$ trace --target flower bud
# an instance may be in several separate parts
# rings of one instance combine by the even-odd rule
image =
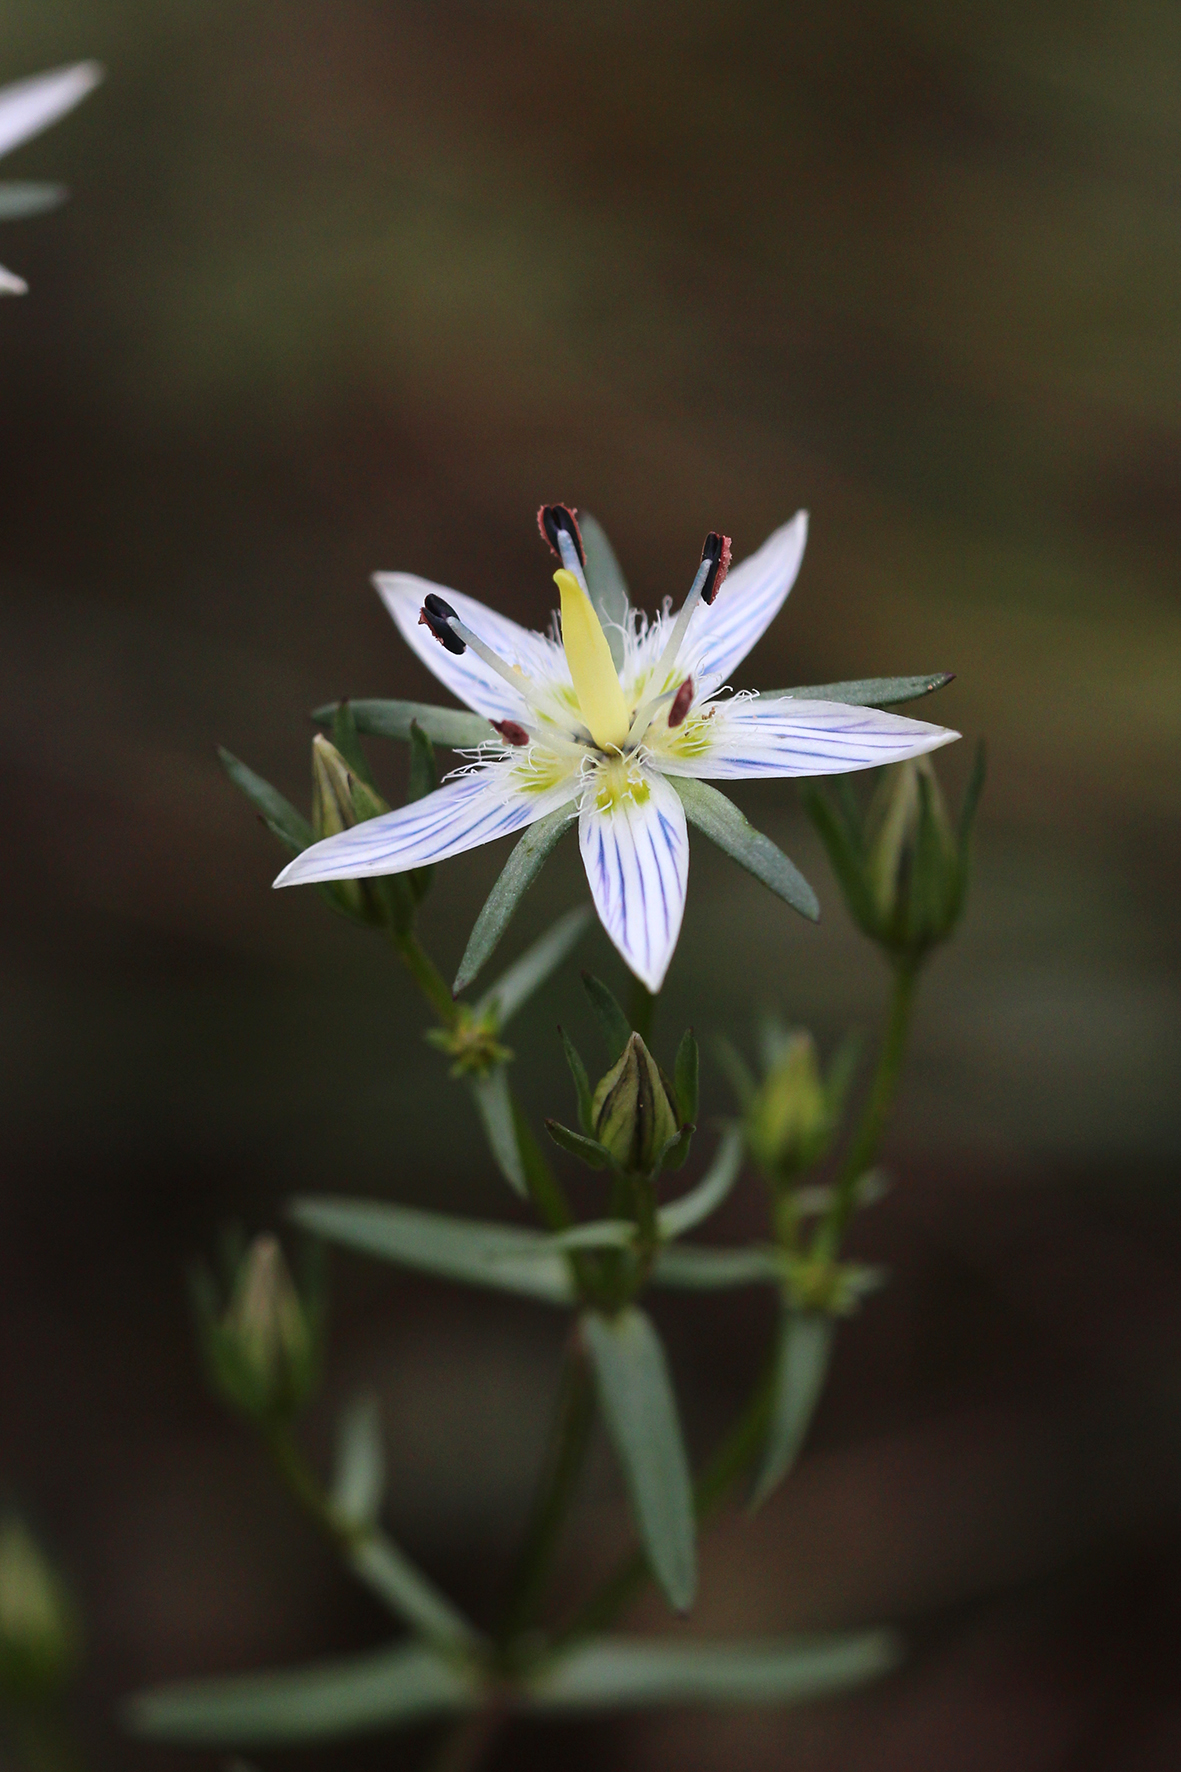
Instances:
[[[675,1091],[638,1033],[632,1033],[619,1060],[597,1085],[592,1102],[594,1136],[623,1172],[636,1175],[652,1175],[665,1149],[681,1129]]]
[[[269,1234],[255,1237],[240,1262],[231,1287],[229,1303],[219,1315],[211,1301],[209,1281],[200,1275],[197,1299],[207,1364],[216,1389],[235,1407],[256,1418],[292,1414],[306,1397],[316,1379],[319,1357],[319,1315],[300,1298],[278,1240]]]
[[[464,1005],[459,1005],[456,1019],[451,1026],[427,1030],[426,1041],[452,1058],[451,1075],[455,1078],[466,1076],[482,1077],[513,1058],[513,1052],[500,1041],[498,1021],[494,1013],[480,1014]]]
[[[12,1514],[0,1524],[0,1690],[9,1700],[29,1702],[45,1698],[62,1685],[76,1661],[78,1632],[76,1614],[63,1585],[23,1522]]]
[[[764,1078],[751,1095],[746,1107],[745,1136],[752,1159],[771,1179],[787,1181],[811,1167],[823,1155],[835,1131],[834,1101],[822,1078],[814,1041],[807,1032],[796,1032],[785,1039]]]
[[[391,810],[385,801],[353,771],[340,751],[320,733],[312,740],[312,800],[311,823],[317,840],[329,837]],[[325,888],[337,907],[358,920],[381,926],[396,920],[392,907],[393,894],[405,892],[404,884],[395,877],[370,880],[332,882]]]

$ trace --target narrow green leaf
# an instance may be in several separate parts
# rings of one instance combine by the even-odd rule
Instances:
[[[632,1221],[620,1218],[585,1222],[545,1238],[539,1247],[544,1250],[562,1251],[601,1248],[620,1248],[629,1246],[635,1241],[636,1227]]]
[[[579,906],[559,918],[500,978],[485,994],[476,1006],[475,1013],[482,1016],[494,1010],[498,1027],[504,1028],[521,1007],[563,962],[584,933],[593,915],[591,906]]]
[[[228,776],[260,814],[265,824],[287,849],[298,854],[311,845],[315,838],[310,824],[280,793],[223,747],[219,747],[217,754]]]
[[[721,792],[707,783],[689,777],[669,776],[670,780],[682,801],[687,819],[732,858],[801,914],[814,921],[819,919],[819,904],[814,891],[793,863],[770,839],[753,827],[737,807]]]
[[[59,206],[67,196],[66,188],[59,184],[6,181],[0,185],[0,221],[9,221],[39,214]]]
[[[523,896],[572,822],[570,807],[561,807],[530,826],[514,847],[475,923],[453,986],[453,994],[458,995],[472,984],[501,939]]]
[[[958,842],[962,860],[966,861],[966,855],[979,803],[985,784],[987,772],[987,756],[985,743],[982,739],[977,745],[972,770],[961,809],[958,833]]]
[[[698,1115],[699,1095],[699,1050],[694,1031],[689,1027],[682,1037],[675,1060],[675,1087],[680,1114],[682,1121],[696,1123]]]
[[[630,601],[627,585],[615,554],[603,528],[588,511],[579,511],[578,520],[586,557],[586,578],[592,601],[603,625],[616,669],[621,670],[625,662],[624,634],[630,615]]]
[[[429,1649],[411,1644],[350,1658],[317,1663],[284,1671],[171,1684],[136,1695],[125,1708],[126,1721],[135,1735],[189,1745],[288,1745],[409,1724],[429,1717],[468,1709],[481,1700],[476,1677]]]
[[[752,1284],[783,1283],[782,1264],[777,1251],[769,1247],[725,1248],[674,1243],[659,1250],[652,1272],[652,1282],[668,1287],[692,1290],[715,1290]]]
[[[290,1204],[290,1218],[317,1235],[369,1255],[444,1278],[522,1294],[557,1305],[575,1302],[568,1263],[558,1254],[536,1249],[544,1234],[534,1230],[454,1217],[399,1205],[332,1197],[300,1197]]]
[[[353,775],[376,793],[376,784],[370,766],[360,743],[351,704],[346,700],[338,704],[334,712],[332,723],[332,744],[344,759]]]
[[[580,1135],[556,1120],[548,1119],[544,1122],[547,1133],[559,1147],[593,1169],[600,1170],[608,1166],[610,1160],[607,1151],[595,1138]]]
[[[916,676],[866,679],[761,692],[760,700],[776,699],[821,700],[852,705],[883,707],[920,698],[939,689],[953,680],[954,673],[941,672]]]
[[[657,1173],[678,1171],[687,1160],[690,1150],[693,1136],[696,1129],[694,1123],[688,1122],[667,1141],[660,1152],[655,1171]]]
[[[864,861],[844,819],[826,795],[813,785],[807,784],[803,793],[804,805],[825,847],[831,866],[845,897],[849,910],[861,927],[867,931],[876,928],[877,913]]]
[[[465,710],[444,708],[408,701],[363,699],[351,701],[350,705],[357,731],[365,735],[407,740],[411,737],[411,725],[416,722],[431,742],[450,749],[470,749],[484,743],[500,741],[489,723],[483,716]],[[325,728],[332,725],[338,703],[328,703],[314,710],[311,718]]]
[[[749,1505],[752,1512],[761,1507],[793,1466],[806,1437],[828,1373],[835,1327],[832,1317],[816,1313],[807,1313],[784,1308],[780,1320],[770,1426],[762,1465]]]
[[[740,1128],[731,1127],[724,1133],[712,1163],[699,1184],[680,1198],[659,1209],[657,1216],[658,1230],[663,1239],[676,1239],[701,1222],[720,1206],[731,1190],[741,1170],[743,1153],[743,1138]]]
[[[587,1072],[579,1053],[560,1025],[558,1030],[566,1059],[576,1090],[580,1128],[589,1138],[593,1132],[592,1093]]]
[[[516,1192],[524,1198],[527,1194],[527,1185],[517,1140],[512,1103],[505,1065],[499,1065],[488,1074],[469,1078],[471,1091],[493,1156],[502,1174]]]
[[[756,1092],[756,1081],[747,1063],[731,1040],[725,1036],[718,1036],[714,1042],[715,1056],[732,1087],[743,1111],[747,1110]]]
[[[368,1535],[358,1539],[346,1553],[350,1568],[397,1616],[439,1647],[451,1650],[474,1647],[479,1641],[479,1635],[448,1599],[405,1555],[384,1533],[372,1529]]]
[[[609,988],[585,969],[581,975],[583,985],[602,1031],[607,1045],[609,1061],[613,1065],[620,1057],[631,1036],[631,1023]]]
[[[564,1193],[558,1183],[524,1113],[514,1097],[513,1104],[514,1122],[522,1165],[525,1174],[529,1197],[546,1226],[552,1231],[566,1229],[574,1220]]]
[[[584,1313],[579,1324],[594,1369],[600,1405],[625,1478],[638,1531],[654,1573],[674,1610],[687,1611],[696,1591],[695,1519],[690,1474],[664,1349],[649,1318],[637,1306],[628,1306],[612,1318],[594,1310]]]
[[[378,1402],[372,1393],[364,1393],[353,1400],[343,1413],[338,1424],[336,1458],[330,1504],[333,1515],[347,1530],[368,1530],[375,1524],[384,1494],[385,1480],[385,1461]]]
[[[543,1711],[614,1709],[657,1704],[784,1705],[827,1696],[879,1676],[896,1666],[903,1651],[897,1634],[880,1630],[840,1636],[758,1639],[720,1643],[686,1642],[620,1637],[588,1640],[543,1667],[528,1680],[526,1689],[531,1707]]]

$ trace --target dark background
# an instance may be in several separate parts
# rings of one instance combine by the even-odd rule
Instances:
[[[496,1214],[513,1210],[395,962],[304,893],[270,894],[279,854],[215,765],[220,740],[307,804],[308,708],[335,694],[430,694],[366,581],[373,568],[410,568],[541,624],[553,593],[532,515],[542,499],[570,498],[606,523],[642,604],[684,591],[707,527],[731,532],[739,558],[802,504],[814,537],[790,604],[741,676],[752,687],[949,667],[958,681],[922,711],[990,741],[991,768],[968,923],[931,970],[888,1158],[898,1186],[860,1225],[857,1245],[895,1279],[842,1334],[836,1370],[798,1476],[755,1524],[732,1516],[708,1543],[695,1630],[749,1632],[901,1621],[913,1645],[902,1672],[854,1699],[787,1714],[677,1715],[509,1734],[497,1764],[844,1770],[1173,1768],[1181,1757],[1181,1242],[1176,1189],[1181,431],[1178,272],[1181,267],[1181,11],[1165,2],[1016,4],[411,4],[20,0],[4,9],[2,79],[96,55],[110,78],[79,112],[2,169],[71,183],[65,211],[4,229],[0,253],[33,291],[0,307],[0,709],[7,834],[0,933],[5,1137],[0,1205],[0,1476],[69,1569],[90,1626],[77,1721],[97,1767],[195,1764],[122,1741],[112,1718],[117,1695],[164,1675],[259,1666],[377,1641],[387,1627],[278,1492],[252,1443],[201,1391],[186,1318],[183,1267],[229,1217],[270,1226],[292,1190],[339,1188]],[[556,1315],[338,1259],[331,1368],[308,1437],[319,1457],[349,1391],[375,1383],[386,1409],[394,1531],[471,1606],[487,1607],[527,1496],[559,1349]],[[769,1003],[831,1042],[881,1015],[885,973],[850,927],[791,787],[762,784],[739,798],[817,882],[826,916],[815,931],[701,846],[661,1021],[668,1052],[684,1021],[741,1039]],[[695,1447],[710,1443],[755,1367],[769,1301],[736,1296],[660,1306]],[[534,1110],[570,1112],[551,1030],[558,1015],[594,1048],[571,968],[516,1027],[517,1081]],[[448,969],[503,858],[485,851],[440,870],[424,933]],[[575,1582],[625,1536],[611,1465],[600,1457],[570,1558]],[[419,1738],[289,1759],[306,1767],[408,1765]],[[535,891],[538,918],[583,895],[571,844]],[[731,1235],[759,1232],[754,1182],[727,1211]],[[939,757],[953,796],[967,775],[967,743]],[[584,953],[617,986],[622,972],[597,932]],[[371,746],[392,795],[405,760]],[[711,1065],[706,1110],[728,1105]],[[652,1604],[634,1621],[675,1630]]]

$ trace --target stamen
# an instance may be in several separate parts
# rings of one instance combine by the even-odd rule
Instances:
[[[489,722],[494,729],[499,732],[506,743],[513,746],[526,746],[532,742],[531,734],[525,727],[515,721],[507,720]]]
[[[450,652],[461,657],[466,649],[465,643],[456,633],[450,623],[458,620],[455,611],[438,594],[428,593],[419,617],[419,625],[426,625],[436,639]]]
[[[702,557],[703,563],[710,562],[711,566],[701,591],[701,597],[707,606],[712,604],[728,572],[731,562],[731,538],[711,531],[706,539]]]
[[[540,508],[538,514],[539,530],[553,552],[560,558],[563,568],[570,573],[589,596],[589,590],[585,575],[585,552],[574,508],[559,504]]]
[[[670,729],[680,726],[686,718],[693,699],[694,686],[692,677],[687,677],[677,690],[667,717],[667,724]]]
[[[675,666],[693,614],[699,602],[712,603],[730,566],[730,538],[711,531],[706,538],[700,563],[689,591],[649,680],[655,684],[664,682]],[[639,743],[665,696],[657,694],[648,697],[638,708],[632,722],[628,737],[629,744]]]

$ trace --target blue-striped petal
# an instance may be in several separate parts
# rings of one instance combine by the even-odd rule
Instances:
[[[419,619],[425,597],[429,592],[440,596],[453,607],[460,619],[510,667],[516,666],[539,683],[571,682],[561,647],[541,634],[532,632],[470,597],[408,573],[375,573],[373,583],[407,643],[429,669],[459,699],[479,713],[496,720],[529,718],[524,700],[469,647],[461,656],[448,651]]]
[[[45,129],[77,104],[89,93],[102,77],[102,70],[94,62],[85,62],[54,70],[13,83],[0,90],[0,156]]]
[[[742,696],[714,703],[704,711],[707,717],[689,729],[684,755],[663,748],[653,756],[653,765],[666,773],[708,779],[749,779],[771,776],[807,777],[846,772],[888,764],[929,752],[959,738],[957,731],[876,709],[822,701]]]
[[[543,791],[523,790],[519,785],[521,765],[507,759],[452,778],[428,796],[318,842],[296,857],[275,880],[275,886],[393,874],[437,862],[525,828],[575,797],[579,784],[574,776]]]
[[[593,776],[584,791],[579,824],[580,849],[595,906],[606,931],[631,970],[653,992],[660,990],[678,939],[686,896],[689,855],[685,813],[675,790],[651,770],[637,771],[638,791],[610,795],[610,804]]]
[[[682,654],[697,679],[724,683],[761,637],[784,603],[798,575],[807,539],[808,514],[801,510],[791,521],[777,529],[754,555],[750,556],[730,571],[712,606],[702,606],[694,616]]]

